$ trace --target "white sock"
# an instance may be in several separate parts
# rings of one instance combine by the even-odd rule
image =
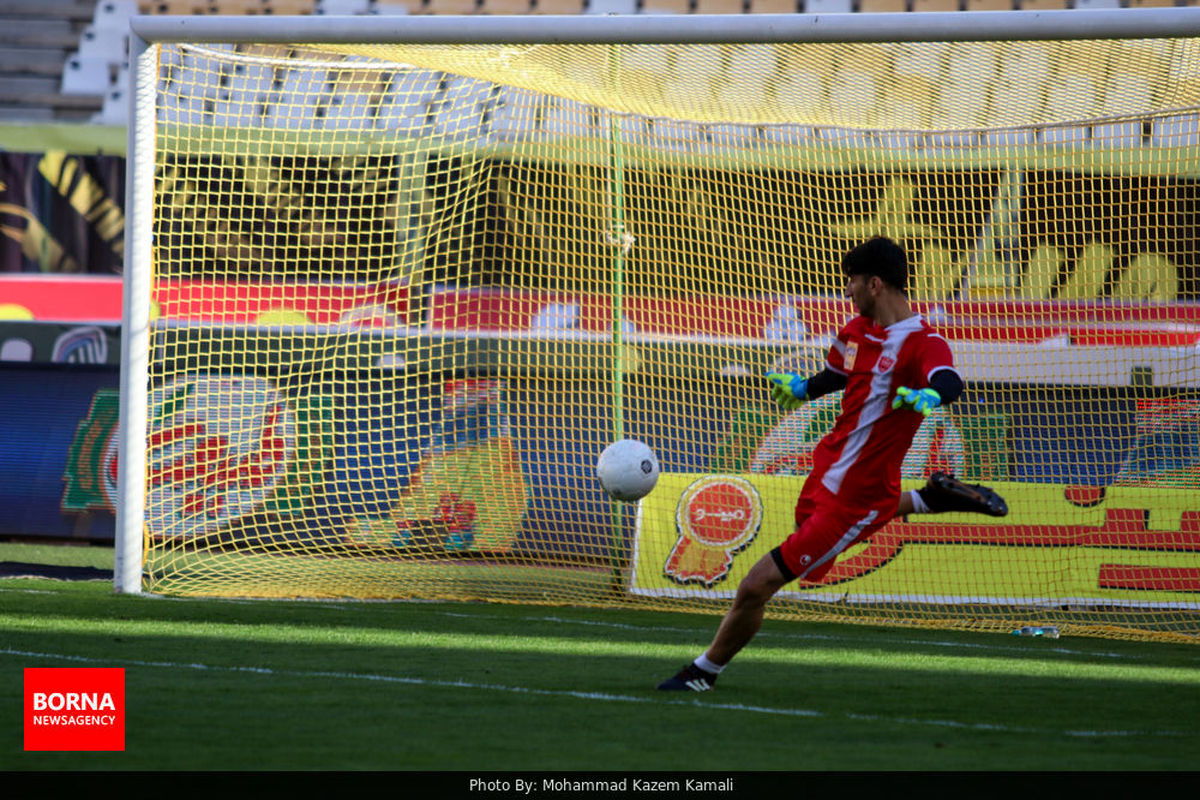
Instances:
[[[930,507],[925,503],[918,490],[911,490],[910,495],[913,506],[914,513],[931,513]]]
[[[714,674],[719,674],[725,666],[715,664],[708,659],[706,652],[694,660],[694,665],[701,669]]]

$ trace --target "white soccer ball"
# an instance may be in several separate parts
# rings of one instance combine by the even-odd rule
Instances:
[[[653,450],[643,442],[635,439],[622,439],[607,446],[597,461],[596,472],[602,486],[608,495],[619,501],[631,502],[642,498],[652,490],[659,477],[659,462]]]

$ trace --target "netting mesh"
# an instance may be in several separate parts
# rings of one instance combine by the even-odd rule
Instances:
[[[153,306],[145,589],[164,593],[264,596],[422,597],[721,610],[749,566],[785,536],[812,447],[837,415],[836,395],[785,414],[771,403],[762,376],[768,369],[819,370],[831,338],[852,313],[837,267],[845,250],[875,233],[898,238],[911,253],[913,305],[950,339],[968,393],[926,420],[902,469],[909,488],[938,468],[996,487],[1013,509],[1003,520],[958,514],[902,518],[843,556],[823,583],[792,586],[772,603],[772,614],[992,628],[1051,621],[1069,631],[1191,639],[1200,606],[1200,307],[1200,245],[1197,238],[1200,42],[1181,39],[1078,42],[539,46],[160,46],[156,110]],[[622,435],[655,447],[665,474],[637,509],[608,502],[592,473],[600,449]]]

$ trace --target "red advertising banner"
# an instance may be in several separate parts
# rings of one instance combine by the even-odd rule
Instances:
[[[153,291],[152,318],[202,323],[322,325],[349,324],[361,327],[403,324],[409,290],[401,283],[351,283],[280,281],[181,280],[156,282]],[[119,324],[122,316],[122,281],[121,277],[72,275],[66,276],[0,274],[0,319],[103,324]]]
[[[1189,303],[1131,303],[1105,301],[954,301],[912,304],[952,341],[976,340],[1033,343],[1066,337],[1064,344],[1118,346],[1193,346],[1200,343],[1200,305]],[[622,325],[627,333],[668,336],[696,336],[773,341],[833,336],[854,311],[848,300],[835,297],[750,298],[740,297],[630,297],[621,299]],[[549,332],[570,330],[601,335],[613,330],[614,297],[602,294],[572,294],[494,288],[490,289],[446,289],[432,294],[429,306],[429,325],[436,330],[519,331]]]

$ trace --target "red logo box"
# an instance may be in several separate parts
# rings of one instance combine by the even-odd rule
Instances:
[[[124,668],[26,668],[24,672],[24,751],[123,751],[125,747],[125,691]]]

